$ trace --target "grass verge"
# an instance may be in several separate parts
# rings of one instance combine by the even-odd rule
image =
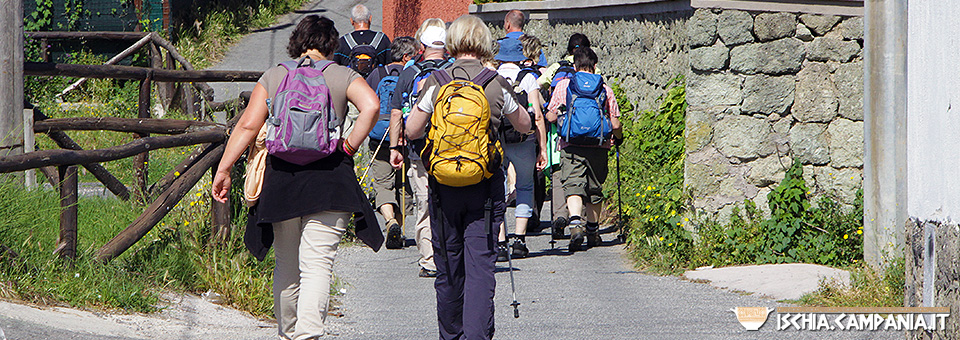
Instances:
[[[905,270],[903,258],[898,258],[881,272],[877,271],[862,263],[851,269],[851,281],[848,286],[834,281],[822,281],[817,291],[806,294],[794,303],[807,306],[840,307],[881,307],[902,306],[904,302]]]

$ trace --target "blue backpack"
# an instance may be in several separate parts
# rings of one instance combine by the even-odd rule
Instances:
[[[382,67],[377,70],[386,73],[379,82],[376,89],[376,93],[379,97],[380,105],[379,119],[372,130],[368,135],[371,139],[388,141],[390,140],[388,132],[391,112],[390,105],[390,100],[395,91],[399,77],[399,70],[396,68],[388,72],[386,67]]]
[[[556,87],[557,83],[561,80],[569,78],[574,75],[577,71],[572,63],[566,60],[560,60],[558,63],[560,67],[557,69],[551,82],[550,88],[551,90]]]
[[[603,79],[600,75],[582,72],[578,72],[571,76],[567,91],[566,112],[560,122],[560,137],[565,141],[571,144],[588,146],[592,145],[597,146],[602,145],[612,137],[612,126],[606,111],[606,96]]]

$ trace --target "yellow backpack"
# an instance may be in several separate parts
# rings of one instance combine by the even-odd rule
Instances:
[[[427,144],[420,155],[426,162],[428,172],[440,184],[455,187],[462,187],[476,184],[492,176],[494,171],[501,166],[502,148],[490,126],[490,106],[485,96],[484,87],[497,76],[497,72],[485,69],[474,78],[454,78],[445,69],[433,72],[439,84],[443,84],[437,93],[433,114],[430,121],[431,125],[427,133]]]

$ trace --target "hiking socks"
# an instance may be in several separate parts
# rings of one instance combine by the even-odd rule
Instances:
[[[587,233],[597,233],[599,229],[599,222],[587,222],[586,225],[586,229]]]
[[[599,222],[587,222],[586,226],[586,230],[587,246],[591,247],[599,246],[602,240],[599,234]]]

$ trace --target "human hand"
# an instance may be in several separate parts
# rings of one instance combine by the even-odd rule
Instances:
[[[231,179],[229,171],[218,170],[215,175],[212,185],[212,197],[217,201],[221,203],[226,203],[228,198],[231,185]]]
[[[404,159],[402,154],[399,150],[395,149],[391,149],[390,152],[389,161],[391,166],[395,169],[401,169],[402,164]]]
[[[541,170],[545,169],[548,165],[549,167],[547,154],[546,150],[541,150],[538,156],[536,167],[538,171],[543,171]]]

